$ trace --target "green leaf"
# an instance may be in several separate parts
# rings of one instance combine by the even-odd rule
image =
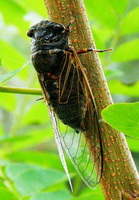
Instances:
[[[30,136],[28,135],[23,135],[11,136],[7,135],[3,135],[1,136],[0,137],[0,142],[1,144],[6,143],[14,143],[14,142],[18,143],[20,141],[21,142],[23,140],[29,140]]]
[[[122,44],[118,46],[116,50],[114,52],[112,57],[112,61],[117,62],[122,62],[129,61],[138,60],[139,58],[139,39],[136,39],[129,41]]]
[[[137,138],[139,138],[139,102],[135,103],[119,103],[111,105],[106,108],[102,111],[102,116],[106,122],[114,128],[124,133],[129,136]]]
[[[107,79],[107,80],[111,80],[119,78],[123,76],[123,72],[122,71],[117,69],[118,70],[112,69],[106,69],[105,71],[105,75]]]
[[[34,124],[43,124],[47,122],[45,121],[49,121],[50,123],[50,119],[49,118],[46,103],[45,105],[44,100],[36,101],[35,100],[37,100],[38,97],[35,97],[35,99],[34,98],[32,103],[31,101],[31,105],[28,109],[28,111],[23,118],[23,125]]]
[[[28,65],[28,63],[29,62],[25,63],[22,67],[18,69],[8,73],[4,75],[1,75],[0,78],[0,83],[3,83],[7,81],[16,75],[21,71],[25,68],[24,67]]]
[[[61,190],[53,192],[41,193],[31,198],[30,200],[68,200],[72,197],[71,193],[67,190]]]
[[[38,15],[38,13],[45,18],[46,18],[46,12],[47,12],[43,1],[39,1],[38,3],[38,0],[28,0],[20,1],[22,0],[17,0],[15,1],[19,3],[17,4],[19,4],[23,7],[24,7],[25,10],[32,11],[36,12]]]
[[[121,25],[121,33],[122,35],[129,34],[138,33],[139,31],[139,23],[138,25],[139,19],[139,7],[136,7],[130,11],[123,19]]]
[[[0,199],[3,200],[18,200],[18,199],[15,195],[15,194],[10,191],[9,188],[6,187],[6,183],[5,185],[3,184],[7,182],[6,181],[6,179],[5,181],[3,176],[2,179],[0,181]]]
[[[7,158],[14,161],[15,160],[21,162],[26,162],[38,165],[48,167],[46,168],[51,168],[59,170],[63,170],[63,168],[60,161],[59,155],[55,153],[45,152],[30,151],[26,151],[20,152],[22,151],[18,152],[9,153],[6,157]],[[67,164],[70,170],[70,172],[74,172],[75,170],[69,159],[67,159]]]
[[[114,1],[108,0],[99,0],[95,1],[85,0],[85,5],[87,9],[87,13],[89,14],[89,17],[93,17],[93,19],[95,22],[95,20],[98,21],[98,23],[101,23],[105,27],[114,29],[117,25],[119,21],[119,16],[123,13],[126,8],[128,4],[128,2],[127,0],[123,0],[119,2],[118,0],[112,0]],[[94,20],[94,17],[96,19]]]
[[[53,134],[50,130],[51,127],[46,125],[41,127],[39,126],[34,126],[28,127],[24,130],[21,127],[20,131],[22,129],[22,134],[25,131],[26,134],[23,136],[19,136],[11,137],[11,139],[6,138],[1,141],[3,143],[3,147],[2,145],[4,152],[6,149],[6,154],[8,154],[14,152],[19,152],[20,150],[30,148],[41,143],[44,143],[44,141],[46,142],[50,140],[50,138],[53,138]],[[7,145],[10,145],[10,148],[7,148]],[[45,133],[49,132],[48,133],[48,134]],[[4,143],[5,141],[5,145]]]
[[[113,34],[113,30],[109,29],[104,27],[96,26],[96,24],[92,23],[90,24],[92,29],[94,38],[96,45],[97,49],[105,49],[109,47],[109,46],[106,45],[109,40],[111,39],[111,35]],[[99,57],[105,57],[105,54],[99,54]],[[103,34],[103,38],[102,36]]]
[[[110,4],[117,14],[122,14],[126,9],[128,5],[128,0],[123,0],[119,2],[119,0],[111,0],[113,1],[109,0],[109,4]]]
[[[18,198],[11,192],[7,189],[5,188],[1,188],[0,186],[0,199],[3,200],[18,200]]]
[[[0,107],[1,107],[6,110],[9,111],[14,111],[17,105],[17,100],[15,95],[11,94],[0,93]]]
[[[0,47],[1,45],[0,52],[0,56],[2,59],[2,65],[6,67],[9,67],[11,69],[16,69],[23,66],[24,64],[25,62],[26,64],[26,59],[24,55],[19,52],[18,49],[14,48],[13,46],[8,43],[4,41],[0,40]]]
[[[95,191],[94,191],[91,193],[88,192],[88,194],[79,196],[80,197],[75,197],[68,200],[104,200],[104,197],[102,193],[101,194],[101,190],[100,193]]]
[[[17,26],[15,27],[19,27],[18,28],[22,34],[24,34],[28,28],[28,23],[26,22],[24,22],[23,18],[24,16],[27,12],[28,11],[15,1],[11,0],[6,0],[8,1],[1,1],[1,11],[3,15],[4,20],[9,26],[9,24],[12,25],[10,24]]]
[[[139,91],[138,93],[139,89],[139,81],[132,85],[125,85],[119,81],[115,80],[113,81],[109,81],[108,83],[110,90],[112,94],[119,94],[135,97],[139,97]]]
[[[139,80],[139,70],[138,61],[134,61],[136,62],[130,62],[118,63],[117,66],[115,66],[116,69],[114,70],[118,71],[120,70],[122,74],[121,78],[120,76],[119,79],[122,83],[123,83],[127,85],[131,85],[130,86],[134,84],[135,82]]]
[[[84,188],[84,190],[82,190],[78,196],[71,199],[69,200],[77,200],[75,199],[80,200],[89,200],[87,199],[92,200],[92,198],[93,196],[93,200],[104,200],[104,196],[102,192],[102,190],[100,185],[101,184],[97,185],[98,186],[93,189],[95,190],[90,190],[90,188]]]
[[[38,167],[33,165],[22,164],[18,163],[16,164],[12,164],[8,163],[6,167],[6,173],[10,180],[11,179],[13,181],[15,181],[18,176],[23,173],[31,169],[38,169]]]
[[[34,194],[40,191],[45,188],[47,188],[55,184],[64,180],[65,179],[65,174],[52,170],[42,170],[44,169],[39,170],[32,169],[27,171],[26,172],[21,174],[15,181],[15,185],[20,194],[27,196],[33,194]]]
[[[0,179],[0,188],[6,188],[6,187],[2,179]],[[0,162],[1,167],[2,165],[4,164]],[[1,177],[2,175],[3,174],[0,175]],[[0,173],[2,173],[1,171]]]
[[[139,140],[134,138],[126,137],[126,140],[131,151],[138,152],[139,152]]]
[[[40,191],[53,185],[63,181],[66,180],[66,177],[64,173],[55,170],[45,169],[44,169],[40,167],[31,165],[19,164],[9,164],[6,169],[7,176],[12,180],[13,180],[17,189],[17,190],[21,195],[26,196],[35,194]]]

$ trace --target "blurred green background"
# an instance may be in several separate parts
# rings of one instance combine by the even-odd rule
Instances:
[[[91,199],[93,194],[93,200],[103,200],[103,196],[99,187],[96,190],[92,191],[84,184],[68,159],[67,162],[72,179],[74,189],[74,193],[71,193],[67,180],[58,155],[50,122],[45,104],[41,101],[36,101],[40,96],[23,95],[0,93],[0,166],[0,200],[14,200],[18,199],[29,200],[82,200]],[[98,49],[104,49],[110,47],[114,48],[114,52],[101,54],[101,60],[114,102],[134,102],[139,100],[139,8],[139,0],[84,0],[91,28],[93,31],[94,38]],[[35,72],[30,61],[30,39],[25,35],[29,27],[42,19],[48,19],[43,0],[38,1],[36,0],[9,0],[5,1],[1,0],[0,5],[0,86],[31,87],[37,88],[39,86]],[[128,137],[128,142],[138,167],[139,163],[137,158],[139,149],[138,141]]]

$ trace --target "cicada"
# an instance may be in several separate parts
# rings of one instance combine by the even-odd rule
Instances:
[[[31,53],[33,66],[36,70],[43,94],[49,108],[52,123],[58,145],[62,145],[75,167],[86,184],[92,188],[100,181],[103,169],[103,153],[99,123],[96,104],[86,73],[86,71],[80,60],[80,54],[89,52],[90,51],[99,52],[108,51],[111,49],[103,50],[97,50],[92,48],[75,51],[74,47],[69,44],[69,37],[71,24],[73,23],[74,19],[66,26],[65,25],[46,20],[42,21],[33,26],[29,29],[27,34],[31,39]],[[88,150],[88,146],[93,152],[93,157]],[[85,137],[90,138],[88,145]],[[62,152],[61,148],[58,152]]]

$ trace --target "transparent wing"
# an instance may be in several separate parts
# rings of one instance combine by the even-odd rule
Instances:
[[[51,120],[52,127],[54,131],[54,133],[55,139],[58,150],[59,156],[63,167],[67,176],[71,190],[73,191],[73,189],[69,173],[65,158],[64,154],[63,149],[62,143],[61,136],[58,125],[56,117],[54,112],[53,111],[52,107],[50,106],[49,99],[49,95],[46,89],[46,83],[44,77],[44,75],[42,74],[40,75],[38,75],[38,77],[42,90],[44,97],[46,101],[46,105],[48,106],[49,115]]]
[[[66,152],[74,166],[83,180],[88,186],[92,188],[96,186],[100,181],[102,175],[103,161],[103,156],[102,152],[101,141],[98,131],[98,125],[96,121],[96,117],[94,115],[94,129],[90,131],[86,132],[80,132],[78,133],[73,129],[64,125],[59,121],[59,125],[60,129],[61,137],[62,144]],[[92,121],[92,119],[89,120]],[[90,117],[92,116],[91,114]]]
[[[55,135],[55,139],[57,146],[60,159],[66,174],[70,185],[72,192],[73,190],[73,189],[69,173],[65,158],[63,150],[62,141],[61,143],[61,138],[58,126],[57,125],[57,121],[55,115],[55,114],[51,109],[50,107],[49,109],[49,114],[51,121],[52,125]]]
[[[72,95],[72,89],[77,91],[73,91],[78,95],[78,106],[73,105],[73,110],[74,108],[76,112],[77,107],[81,106],[80,92],[84,93],[84,99],[86,99],[84,108],[85,112],[78,112],[79,116],[80,114],[84,115],[84,126],[89,126],[88,131],[77,131],[65,125],[59,120],[58,121],[61,137],[62,144],[65,150],[71,161],[83,180],[89,187],[94,188],[100,181],[102,175],[103,163],[103,155],[100,129],[98,120],[97,109],[93,95],[87,78],[83,68],[76,52],[73,51],[73,54],[70,55],[70,61],[68,67],[66,65],[64,66],[66,73],[63,71],[60,76],[65,78],[64,79],[63,83],[61,78],[60,86],[60,98],[59,100],[62,104],[62,95],[67,99],[63,98],[66,104],[70,99],[70,95]],[[79,86],[74,87],[75,80],[73,79],[77,79],[76,84]],[[75,113],[70,107],[69,112]],[[66,86],[66,84],[71,86]],[[65,96],[64,93],[67,93]],[[68,93],[67,92],[68,89]]]

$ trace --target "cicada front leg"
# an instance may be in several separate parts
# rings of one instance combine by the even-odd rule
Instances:
[[[78,51],[77,52],[78,56],[79,54],[83,54],[91,51],[94,52],[101,52],[112,51],[113,49],[112,48],[104,49],[105,50],[97,49],[89,48],[85,48],[83,49],[82,49]]]

